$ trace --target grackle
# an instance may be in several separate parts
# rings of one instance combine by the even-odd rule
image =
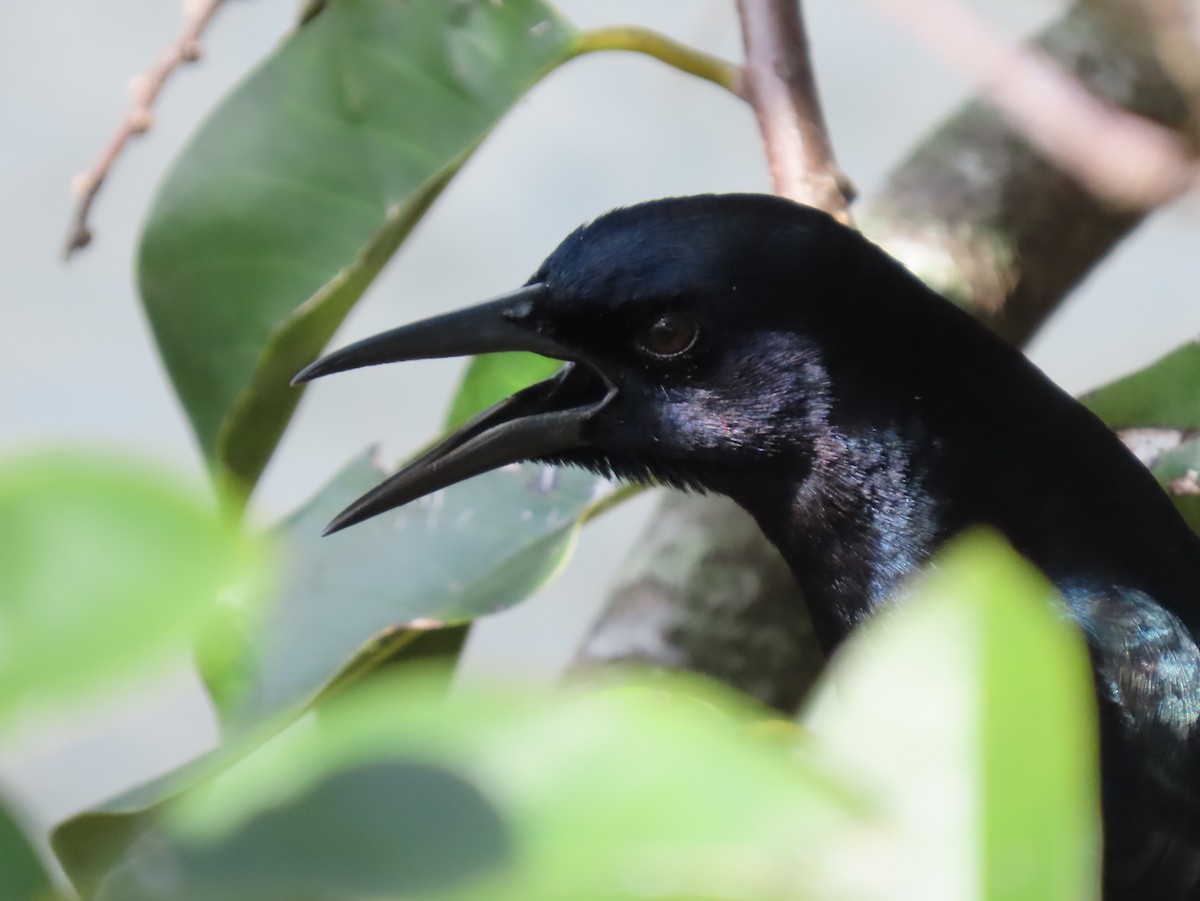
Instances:
[[[306,368],[295,380],[390,362],[523,349],[568,362],[557,374],[484,412],[341,513],[327,531],[337,530],[489,469],[527,459],[584,467],[605,475],[727,495],[750,512],[793,569],[827,651],[888,598],[951,536],[970,525],[986,524],[999,531],[1056,584],[1089,646],[1100,710],[1105,899],[1200,899],[1200,542],[1150,474],[1103,424],[1015,350],[930,289],[866,239],[819,211],[766,195],[718,195],[667,199],[615,210],[570,234],[522,288],[486,303],[393,330],[334,352]]]

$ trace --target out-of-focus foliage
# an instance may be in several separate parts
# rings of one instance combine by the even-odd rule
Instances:
[[[285,799],[257,810],[253,816],[239,822],[218,841],[163,841],[161,835],[144,835],[125,865],[107,879],[96,897],[102,901],[262,901],[266,899],[363,899],[428,896],[500,867],[508,854],[508,836],[497,812],[473,785],[438,765],[390,761],[339,768]]]
[[[15,712],[73,697],[185,648],[193,626],[218,605],[252,607],[263,591],[262,544],[244,539],[239,531],[216,515],[212,505],[169,478],[130,462],[80,453],[49,450],[0,463],[0,731]]]
[[[1053,901],[1094,896],[1097,839],[1095,742],[1089,670],[1081,639],[1061,618],[1047,585],[996,539],[977,535],[952,550],[898,610],[864,627],[839,656],[800,729],[709,685],[673,678],[568,689],[546,696],[490,691],[445,697],[443,676],[407,673],[355,687],[323,706],[319,725],[302,721],[163,807],[114,858],[95,897],[123,901],[294,898],[363,901],[376,898],[551,899],[687,898],[692,899],[919,899],[959,896]]]
[[[891,868],[863,865],[865,898],[911,898],[1063,899],[1095,897],[1099,842],[1095,715],[1090,667],[1082,636],[1067,621],[1050,585],[996,537],[975,533],[947,549],[896,615],[885,612],[863,627],[836,658],[804,721],[823,736],[823,747],[843,775],[866,786],[879,785],[896,847],[886,854]]]
[[[52,886],[50,878],[28,839],[7,810],[0,806],[0,897],[12,901],[40,901],[51,897]]]
[[[160,805],[212,773],[296,717],[336,681],[364,673],[418,633],[404,628],[411,621],[462,622],[522,600],[555,572],[570,551],[581,520],[596,501],[594,476],[533,465],[508,468],[451,488],[432,498],[370,521],[352,532],[320,539],[320,530],[335,512],[383,476],[366,457],[350,465],[315,500],[280,525],[275,534],[282,564],[281,586],[272,605],[227,609],[205,623],[198,658],[222,728],[223,746],[207,758],[63,823],[55,832],[54,846],[79,887],[89,885],[152,822]]]
[[[76,703],[123,677],[128,678],[186,652],[192,631],[221,607],[253,608],[266,590],[268,556],[263,541],[249,540],[215,512],[214,505],[169,477],[132,462],[79,452],[48,450],[0,462],[0,735],[12,728],[16,717]],[[38,897],[49,885],[48,878],[14,820],[0,809],[0,897],[17,900]]]

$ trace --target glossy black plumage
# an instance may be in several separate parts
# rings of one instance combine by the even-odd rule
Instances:
[[[929,289],[868,241],[818,211],[764,195],[731,195],[669,199],[614,211],[571,234],[537,271],[522,294],[454,315],[453,339],[439,344],[435,355],[523,348],[573,361],[560,374],[489,411],[334,521],[337,529],[509,459],[536,457],[616,475],[726,494],[747,509],[786,557],[801,584],[823,643],[830,649],[954,533],[973,524],[993,525],[1055,582],[1090,643],[1101,707],[1107,899],[1200,898],[1200,543],[1153,479],[1106,427],[1013,349]],[[300,380],[353,366],[425,356],[419,334],[438,333],[438,322],[400,330],[310,367]]]

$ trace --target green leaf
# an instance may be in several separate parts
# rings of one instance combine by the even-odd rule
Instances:
[[[447,2],[443,0],[338,0],[296,31],[208,120],[173,167],[154,202],[138,259],[141,295],[166,365],[206,456],[222,477],[248,492],[267,462],[301,395],[287,385],[291,374],[314,357],[446,183],[515,101],[548,70],[568,56],[571,31],[553,9],[539,0]]]
[[[550,376],[561,365],[561,361],[551,360],[534,354],[518,352],[482,355],[474,358],[468,363],[451,403],[445,424],[447,430],[452,430],[462,425],[479,413],[525,387]],[[456,660],[466,642],[470,625],[462,624],[417,637],[414,641],[402,647],[388,660],[386,665],[407,665],[416,660],[439,656],[448,660]]]
[[[580,522],[604,484],[582,471],[527,465],[487,473],[324,539],[320,531],[338,511],[386,476],[365,456],[350,465],[309,504],[288,519],[282,529],[288,560],[286,581],[280,602],[262,619],[233,625],[216,647],[235,650],[215,665],[202,665],[225,730],[235,732],[305,707],[341,675],[371,669],[416,633],[403,629],[412,623],[418,629],[466,621],[511,606],[535,591],[563,564],[572,547]],[[202,663],[215,659],[202,653]]]
[[[952,545],[897,613],[877,617],[861,629],[834,661],[832,671],[806,719],[826,751],[852,777],[872,787],[875,800],[886,810],[893,850],[864,886],[864,896],[882,899],[964,897],[1034,901],[1096,897],[1099,838],[1097,742],[1092,678],[1083,639],[1065,620],[1046,581],[998,539],[979,532]]]
[[[4,807],[0,804],[0,897],[12,901],[32,901],[51,897],[53,887],[50,878],[24,832]]]
[[[328,901],[406,896],[422,897],[466,883],[498,868],[509,854],[509,839],[498,814],[475,787],[446,769],[423,763],[385,761],[338,769],[283,803],[264,807],[216,840],[167,841],[160,835],[144,835],[126,864],[107,878],[98,896],[101,901],[257,901],[280,898]]]
[[[452,895],[456,898],[501,899],[730,898],[808,897],[802,890],[823,875],[830,863],[870,836],[873,821],[854,793],[795,743],[757,738],[752,725],[762,713],[709,687],[679,680],[569,692],[543,699],[486,692],[446,699],[441,687],[423,688],[411,679],[371,682],[325,707],[319,730],[293,730],[246,758],[205,791],[187,795],[165,823],[170,840],[185,847],[228,846],[267,810],[289,810],[294,797],[307,797],[334,773],[358,772],[386,761],[442,767],[474,785],[499,808],[512,836],[507,871]],[[418,826],[396,827],[392,842],[368,842],[367,853],[410,856],[407,846],[430,811],[412,812]],[[380,816],[367,791],[360,807],[368,822]]]
[[[261,591],[262,551],[221,521],[207,503],[170,479],[131,462],[73,452],[47,451],[0,464],[0,729],[18,705],[62,701],[93,691],[97,686],[186,649],[186,640],[202,616],[221,602],[249,605]]]
[[[412,671],[362,684],[323,707],[319,728],[293,728],[257,749],[212,781],[159,809],[156,829],[140,832],[103,884],[99,898],[192,901],[250,898],[359,899],[406,896],[439,897],[435,883],[474,877],[507,858],[506,872],[450,895],[481,900],[643,897],[644,884],[659,886],[663,897],[728,897],[731,886],[751,878],[749,898],[790,898],[875,829],[870,810],[855,793],[801,747],[758,731],[759,710],[705,684],[670,678],[643,686],[623,684],[542,698],[489,691],[446,697],[441,672],[414,678]],[[409,780],[415,767],[445,784],[426,790]],[[475,802],[479,793],[500,809],[503,833],[490,809]]]
[[[474,357],[468,365],[451,404],[446,421],[446,429],[457,428],[477,414],[523,388],[549,377],[562,365],[561,361],[551,359],[528,353],[499,353]]]
[[[290,728],[169,808],[155,833],[139,840],[107,886],[114,898],[143,898],[136,891],[174,873],[164,898],[198,901],[238,897],[245,879],[263,896],[360,899],[403,896],[408,885],[393,863],[427,853],[429,805],[406,804],[412,790],[388,791],[389,765],[434,767],[474,787],[496,807],[505,826],[506,866],[494,875],[437,858],[430,877],[480,873],[479,881],[413,889],[412,896],[477,901],[534,901],[638,898],[723,899],[871,898],[875,901],[963,896],[1034,901],[1094,897],[1098,828],[1095,725],[1090,671],[1082,642],[1051,603],[1048,585],[996,540],[975,535],[953,549],[904,607],[865,626],[838,656],[805,735],[761,721],[762,710],[690,679],[658,679],[646,684],[574,689],[541,699],[491,691],[445,697],[443,675],[372,680],[324,705],[318,728]],[[356,811],[363,834],[349,872],[341,854],[325,854],[321,836],[345,821],[322,801],[348,772],[356,800],[336,804]],[[315,850],[298,856],[295,835],[311,834]],[[314,893],[306,896],[293,880],[300,874]]]
[[[93,898],[101,881],[128,853],[130,846],[156,825],[169,800],[210,778],[250,750],[254,742],[248,739],[235,745],[226,744],[169,773],[145,783],[59,824],[51,832],[51,846],[76,891],[85,899]]]
[[[1158,426],[1185,429],[1200,429],[1200,343],[1191,342],[1178,348],[1146,368],[1117,380],[1081,397],[1082,402],[1114,429]]]
[[[198,650],[199,662],[222,725],[223,743],[216,753],[64,823],[54,832],[53,845],[78,890],[88,898],[99,879],[127,853],[130,844],[152,827],[170,801],[279,729],[336,683],[345,682],[387,661],[408,640],[419,657],[423,642],[435,651],[440,633],[404,629],[410,621],[434,618],[452,623],[504,608],[528,596],[566,562],[581,520],[593,508],[601,483],[586,473],[529,465],[492,472],[329,538],[319,537],[324,524],[342,507],[385,476],[365,456],[349,466],[307,506],[281,525],[282,553],[287,559],[287,581],[276,605],[266,608],[225,608],[221,618],[208,620]]]

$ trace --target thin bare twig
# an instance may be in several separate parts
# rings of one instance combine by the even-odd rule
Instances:
[[[960,0],[869,0],[915,33],[932,49],[971,78],[978,80],[985,95],[1034,145],[1099,197],[1122,208],[1141,209],[1157,205],[1185,191],[1197,177],[1197,164],[1186,141],[1174,131],[1102,101],[1054,64],[1043,52],[1011,40],[986,24]]]
[[[205,30],[225,0],[187,0],[184,5],[185,26],[179,37],[166,47],[155,64],[135,79],[132,86],[134,101],[115,133],[89,169],[77,176],[73,184],[78,200],[63,253],[68,260],[75,252],[89,245],[93,236],[88,220],[92,205],[108,174],[131,138],[148,131],[152,123],[152,107],[170,76],[181,64],[195,61],[201,57],[201,39]]]
[[[849,205],[853,192],[848,180],[835,163],[815,85],[799,0],[738,0],[737,6],[742,29],[746,58],[742,71],[741,92],[753,106],[762,135],[776,193],[825,210],[842,221],[850,222]]]

